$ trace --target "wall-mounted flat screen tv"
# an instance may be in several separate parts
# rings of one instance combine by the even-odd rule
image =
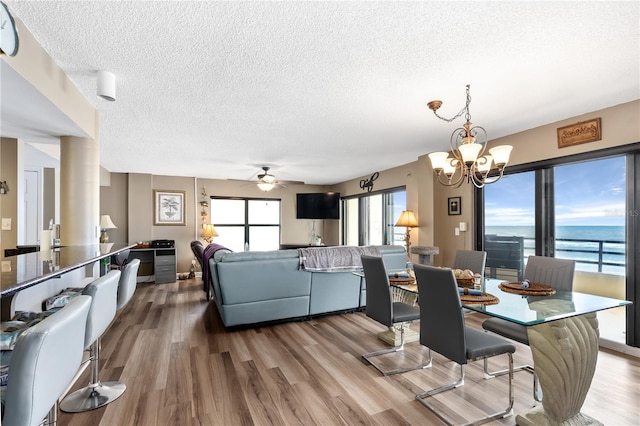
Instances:
[[[298,193],[296,199],[296,217],[299,219],[340,219],[340,193],[329,192],[327,193]]]

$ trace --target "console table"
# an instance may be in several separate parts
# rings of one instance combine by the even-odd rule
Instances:
[[[175,282],[177,273],[176,262],[176,248],[136,248],[130,250],[128,260],[139,259],[141,263],[137,276],[144,276],[153,275],[156,284],[169,283]]]

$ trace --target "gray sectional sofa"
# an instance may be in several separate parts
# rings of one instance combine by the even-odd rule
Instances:
[[[363,279],[351,272],[310,272],[300,268],[300,260],[297,250],[286,250],[255,252],[231,252],[227,250],[217,250],[209,260],[210,282],[213,292],[213,298],[225,326],[234,326],[280,320],[303,318],[326,313],[348,311],[364,307],[366,299],[366,287]],[[402,246],[377,246],[388,269],[400,269],[406,267],[407,257],[406,252]]]

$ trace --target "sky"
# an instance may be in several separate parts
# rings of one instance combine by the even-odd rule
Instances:
[[[625,157],[605,159],[555,167],[555,206],[556,226],[623,226],[625,219]],[[534,172],[526,172],[506,176],[496,183],[485,186],[485,210],[486,226],[534,226],[535,208],[535,193]]]

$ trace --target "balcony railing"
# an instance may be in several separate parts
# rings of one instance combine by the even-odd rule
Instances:
[[[618,275],[625,275],[625,242],[618,240],[597,240],[569,239],[565,238],[563,239],[555,239],[555,257],[576,260],[576,270],[592,272],[603,272]],[[524,255],[525,259],[530,255],[535,254],[535,240],[532,238],[524,238]]]

